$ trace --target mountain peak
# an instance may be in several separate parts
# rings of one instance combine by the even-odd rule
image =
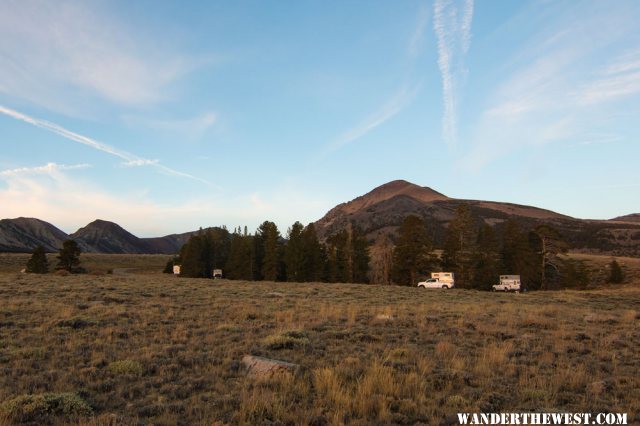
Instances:
[[[622,216],[617,217],[612,219],[609,220],[611,221],[616,221],[627,222],[636,223],[640,222],[640,213],[633,213],[635,214],[630,214]]]
[[[77,231],[78,232],[83,230],[96,229],[120,229],[125,230],[121,226],[114,222],[109,221],[100,219],[96,219],[91,222],[84,227]]]
[[[0,251],[30,252],[38,245],[43,246],[46,251],[52,252],[57,250],[68,237],[65,233],[51,224],[40,219],[34,218],[19,217],[14,219],[4,219],[0,220]]]
[[[381,201],[392,198],[398,195],[406,195],[421,201],[427,202],[441,200],[448,200],[448,197],[428,187],[422,187],[404,180],[395,180],[384,184],[374,189],[360,198],[366,197],[380,199],[377,201]]]
[[[390,200],[402,198],[407,201],[415,203],[429,203],[437,201],[446,201],[451,199],[444,195],[428,187],[422,187],[404,180],[394,180],[379,186],[367,193],[348,202],[340,204],[332,209],[321,219],[317,223],[321,229],[325,229],[333,224],[335,219],[352,215],[368,210],[372,206],[380,204]]]
[[[393,198],[399,196],[406,196],[422,202],[430,202],[442,200],[449,200],[448,197],[428,187],[422,187],[404,180],[394,180],[377,187],[363,196],[358,197],[351,201],[337,206],[345,213],[353,213],[370,206]]]
[[[139,238],[130,233],[116,223],[99,219],[97,219],[69,236],[73,239],[83,243],[92,248],[92,251],[107,253],[139,253],[144,252]]]

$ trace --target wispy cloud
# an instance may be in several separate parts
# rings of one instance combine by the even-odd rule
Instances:
[[[103,5],[79,1],[49,2],[25,0],[0,2],[0,87],[2,91],[18,98],[27,100],[50,109],[65,113],[82,112],[81,108],[91,104],[98,98],[122,105],[143,105],[160,101],[166,96],[171,83],[203,63],[200,59],[192,58],[171,50],[169,40],[146,40],[134,27],[127,24]]]
[[[463,66],[463,58],[469,49],[471,38],[471,27],[473,15],[474,4],[473,0],[465,0],[461,6],[453,0],[435,0],[433,17],[434,29],[436,35],[438,52],[438,66],[441,73],[444,111],[442,121],[442,127],[443,137],[446,143],[452,145],[457,142],[457,106],[459,98],[459,92],[460,79],[466,72]]]
[[[429,8],[424,4],[421,8],[418,14],[418,18],[417,23],[412,33],[408,43],[407,50],[408,56],[414,60],[421,52],[424,39],[424,34],[427,28],[429,21],[430,16],[429,12]]]
[[[329,208],[330,203],[320,194],[312,194],[293,185],[277,185],[268,192],[260,191],[247,194],[210,194],[193,196],[180,193],[173,194],[168,203],[153,199],[144,191],[126,188],[109,191],[81,177],[68,174],[70,169],[56,165],[53,173],[17,171],[0,175],[4,185],[0,185],[0,202],[2,217],[17,217],[21,216],[36,217],[54,224],[67,232],[72,232],[97,218],[114,221],[139,237],[156,236],[190,231],[201,227],[226,225],[231,228],[245,224],[252,230],[267,218],[278,218],[278,225],[282,230],[297,220],[307,222],[315,219],[318,211]],[[290,206],[283,212],[282,205]]]
[[[387,99],[385,103],[354,126],[341,134],[334,140],[325,147],[324,155],[335,151],[363,137],[398,114],[412,102],[421,88],[421,84],[417,83],[410,83],[410,79],[406,78],[404,84]],[[429,9],[423,5],[419,11],[417,21],[414,28],[406,44],[406,54],[411,66],[419,54],[423,41],[425,31],[429,21]]]
[[[43,174],[50,175],[60,171],[84,169],[92,167],[91,165],[86,163],[73,165],[55,164],[57,163],[50,162],[43,166],[17,168],[0,171],[0,177],[11,177],[20,175],[37,174]]]
[[[637,20],[640,16],[640,7],[627,7],[630,3],[609,3],[568,2],[555,5],[556,10],[550,15],[547,8],[529,8],[514,20],[520,25],[532,25],[531,38],[511,57],[505,58],[505,64],[501,71],[505,77],[497,82],[486,102],[487,106],[474,126],[472,147],[460,160],[459,166],[464,169],[481,170],[493,161],[508,155],[514,150],[562,142],[582,146],[623,141],[623,126],[617,126],[611,132],[611,120],[623,122],[624,118],[616,117],[616,109],[611,107],[615,102],[637,98],[640,93],[640,51],[628,51],[629,46],[637,46],[630,34],[637,33]],[[587,38],[595,33],[598,37]]]
[[[399,90],[378,110],[366,118],[360,123],[343,133],[327,147],[327,152],[333,152],[344,146],[361,138],[396,115],[406,107],[414,98],[419,88],[418,86],[415,87],[403,87]]]
[[[622,136],[613,134],[591,134],[580,140],[576,145],[577,146],[600,145],[611,144],[620,142],[623,140]]]
[[[610,101],[640,93],[640,51],[636,51],[631,54],[624,54],[612,63],[604,68],[601,73],[602,77],[598,78],[582,87],[577,94],[577,102],[584,105],[591,105]]]
[[[178,134],[182,137],[188,137],[193,139],[197,139],[201,137],[218,122],[218,114],[212,111],[206,111],[193,117],[182,119],[169,119],[145,118],[130,116],[123,117],[124,121],[129,125],[142,126],[155,130],[166,132],[170,132]]]
[[[128,161],[122,164],[123,166],[128,167],[136,167],[145,166],[156,165],[160,162],[159,161],[158,159],[151,160],[147,159],[141,159],[137,160],[134,160]]]
[[[0,105],[0,113],[15,119],[49,131],[59,135],[66,139],[88,146],[94,149],[116,157],[124,161],[126,166],[151,166],[169,175],[187,178],[205,183],[207,183],[205,180],[183,172],[178,171],[158,163],[158,160],[149,160],[105,144],[83,135],[68,130],[54,123],[48,121],[35,118]]]

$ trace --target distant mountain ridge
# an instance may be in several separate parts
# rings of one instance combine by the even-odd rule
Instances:
[[[98,219],[83,227],[74,233],[69,235],[47,222],[34,218],[0,219],[0,252],[31,252],[37,245],[42,245],[47,252],[57,252],[65,240],[72,239],[78,243],[83,252],[94,253],[121,254],[173,254],[178,252],[182,246],[196,231],[153,238],[139,238],[127,231],[116,223]]]
[[[109,253],[122,253],[141,254],[149,252],[149,249],[143,240],[130,233],[115,223],[103,220],[97,219],[69,236],[69,238],[79,242],[83,242],[92,252]]]
[[[9,252],[15,252],[32,251],[37,245],[41,245],[47,251],[54,251],[61,247],[63,242],[68,239],[68,235],[50,223],[38,219],[21,217],[14,219],[4,219],[0,220],[0,251]]]
[[[544,223],[552,225],[560,230],[573,248],[585,250],[619,254],[640,255],[640,214],[633,214],[607,221],[577,219],[542,208],[502,202],[458,199],[451,198],[428,187],[422,187],[403,180],[396,180],[380,186],[364,195],[337,206],[315,223],[319,237],[325,238],[352,224],[358,226],[366,235],[370,242],[374,243],[383,237],[394,238],[397,229],[407,215],[414,214],[423,218],[436,245],[442,247],[448,223],[454,216],[456,208],[463,203],[469,205],[472,212],[479,220],[499,229],[509,219],[514,219],[521,223],[526,230]]]
[[[315,223],[319,237],[323,239],[353,224],[363,230],[370,242],[374,243],[382,237],[394,238],[397,228],[408,214],[422,216],[437,247],[442,244],[448,223],[453,217],[458,206],[464,203],[469,205],[473,214],[481,221],[499,229],[508,219],[515,219],[528,229],[543,223],[549,224],[559,229],[574,249],[621,255],[640,255],[640,213],[622,216],[609,220],[577,219],[548,210],[535,207],[495,201],[467,200],[451,198],[428,187],[422,187],[403,180],[396,180],[382,185],[363,195],[334,207]],[[70,238],[76,240],[84,252],[133,254],[176,254],[196,231],[151,238],[138,238],[116,223],[97,219],[69,236],[51,224],[35,218],[0,219],[0,252],[30,252],[38,245],[42,245],[48,252],[57,251],[61,246],[63,241]]]
[[[640,213],[635,213],[637,214],[632,214],[621,216],[611,219],[609,220],[613,221],[628,222],[640,223]]]

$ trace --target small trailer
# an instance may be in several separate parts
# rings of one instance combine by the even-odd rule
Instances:
[[[436,288],[449,289],[455,287],[455,281],[453,272],[431,272],[431,278],[424,281],[418,283],[417,286],[423,288]]]
[[[493,285],[493,291],[499,291],[510,292],[508,291],[520,292],[521,288],[521,282],[520,275],[500,275],[500,280],[499,284]]]

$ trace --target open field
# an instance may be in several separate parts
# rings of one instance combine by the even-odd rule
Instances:
[[[173,256],[160,254],[146,255],[138,254],[134,255],[128,254],[112,254],[82,253],[80,257],[81,265],[86,268],[89,272],[98,273],[105,273],[110,270],[118,272],[153,273],[161,272],[167,262]],[[18,272],[25,267],[31,255],[24,253],[0,253],[0,272]],[[50,271],[53,271],[57,262],[57,254],[49,253],[47,256]]]
[[[497,294],[459,290],[421,290],[416,288],[312,283],[308,284],[180,279],[160,273],[68,276],[0,273],[0,425],[17,423],[109,425],[114,424],[353,424],[446,424],[460,411],[483,412],[518,411],[621,412],[640,420],[640,290],[636,284],[605,290]],[[245,353],[298,363],[300,371],[264,379],[249,376],[240,362]]]

